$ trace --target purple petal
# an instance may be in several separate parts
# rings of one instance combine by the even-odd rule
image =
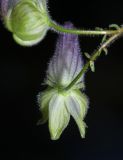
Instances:
[[[67,34],[60,34],[57,42],[56,47],[55,53],[53,57],[50,62],[47,74],[51,76],[53,80],[54,81],[58,84],[62,86],[65,86],[69,84],[77,75],[81,70],[83,66],[82,56],[80,52],[79,42],[78,37],[77,35]],[[66,28],[74,28],[72,23],[67,22],[64,26]],[[83,80],[83,77],[78,81],[79,82]]]

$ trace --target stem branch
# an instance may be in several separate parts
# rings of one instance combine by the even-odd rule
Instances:
[[[54,22],[55,21],[49,20],[49,25],[53,30],[63,33],[67,33],[81,35],[111,35],[109,36],[114,35],[119,33],[123,33],[123,28],[120,28],[116,30],[84,30],[72,29],[68,29],[61,26]]]
[[[72,88],[81,77],[88,69],[90,67],[90,63],[91,61],[95,61],[100,55],[103,50],[104,49],[108,47],[109,47],[109,45],[115,41],[120,35],[121,37],[121,33],[117,33],[119,34],[116,34],[112,36],[105,42],[100,46],[100,48],[95,51],[91,56],[89,60],[84,66],[80,72],[75,78],[65,89],[66,90],[68,90]]]

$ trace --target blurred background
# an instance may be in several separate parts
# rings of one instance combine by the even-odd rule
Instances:
[[[57,34],[49,31],[46,37],[40,44],[30,48],[22,47],[16,44],[13,39],[11,34],[4,27],[0,21],[0,99],[0,158],[2,160],[6,159],[27,160],[47,160],[51,159],[56,160],[64,160],[68,159],[73,160],[123,160],[123,106],[123,58],[123,38],[121,38],[114,43],[110,48],[107,56],[103,55],[100,57],[96,63],[96,72],[92,73],[90,70],[86,75],[85,81],[86,83],[86,93],[90,100],[90,107],[85,120],[88,126],[85,140],[81,139],[77,127],[72,117],[69,125],[58,141],[51,141],[48,129],[47,124],[40,126],[36,126],[36,123],[41,115],[38,108],[36,95],[45,88],[40,85],[44,79],[47,65],[55,50],[55,43],[57,38]],[[123,22],[123,16],[122,1],[110,2],[102,0],[98,1],[80,0],[73,1],[69,0],[49,0],[49,10],[51,17],[59,23],[62,24],[66,21],[72,21],[76,27],[80,28],[93,29],[96,27],[100,27],[107,28],[109,24],[113,24],[115,23],[121,25]],[[98,37],[80,37],[81,51],[92,53],[100,42],[102,38]]]

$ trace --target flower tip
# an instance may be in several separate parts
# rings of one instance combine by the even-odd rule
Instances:
[[[81,132],[81,138],[84,139],[85,137],[85,130],[82,134]]]
[[[52,140],[54,141],[59,139],[61,137],[53,136],[52,134],[51,139]]]
[[[55,132],[50,132],[51,138],[51,140],[58,140],[60,137],[61,133],[60,132],[54,133]]]
[[[83,138],[85,138],[86,130],[87,127],[85,123],[83,121],[81,127],[79,127],[81,138],[85,139]]]

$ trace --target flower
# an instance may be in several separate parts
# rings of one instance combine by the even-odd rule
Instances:
[[[25,46],[30,46],[36,44],[42,40],[46,34],[49,28],[48,21],[47,9],[46,4],[46,0],[1,0],[1,14],[3,18],[4,23],[7,29],[13,33],[13,37],[18,44]]]
[[[52,140],[58,140],[61,134],[67,126],[69,122],[70,118],[70,114],[73,117],[77,124],[82,138],[86,137],[85,136],[85,132],[86,124],[84,123],[84,119],[87,112],[88,106],[88,100],[87,96],[83,93],[84,87],[84,76],[83,76],[77,81],[73,87],[66,91],[66,87],[71,83],[81,70],[83,66],[82,56],[80,52],[79,44],[77,35],[64,34],[60,34],[59,37],[57,44],[55,53],[50,62],[48,67],[47,74],[45,82],[48,86],[48,89],[38,94],[38,101],[40,108],[41,113],[42,111],[42,118],[40,122],[44,123],[48,120],[51,137]],[[64,27],[69,28],[73,28],[73,25],[71,23],[67,22]]]

